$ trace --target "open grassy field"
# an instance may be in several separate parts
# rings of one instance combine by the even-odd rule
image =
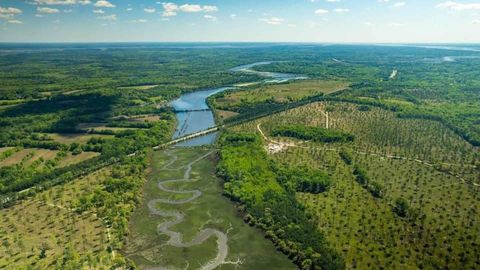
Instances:
[[[122,87],[118,87],[118,89],[123,90],[149,90],[154,88],[158,86],[158,85],[153,84],[155,85],[144,85],[130,86]]]
[[[114,137],[110,135],[94,135],[88,134],[74,133],[68,134],[70,133],[41,133],[46,135],[53,140],[60,143],[65,144],[80,143],[85,143],[89,141],[90,139],[95,138],[99,138],[108,139]]]
[[[77,213],[73,209],[77,197],[90,192],[109,174],[109,170],[105,169],[64,185],[58,186],[38,194],[34,197],[26,200],[10,208],[0,210],[0,236],[2,245],[0,247],[0,269],[80,269],[84,268],[95,269],[109,268],[113,263],[112,254],[107,251],[108,241],[108,230],[103,221],[90,211],[82,214]]]
[[[11,149],[13,149],[13,147],[1,147],[0,150],[0,154],[2,154],[7,151]]]
[[[156,122],[160,120],[161,119],[160,116],[156,115],[144,115],[140,116],[133,116],[128,119],[129,121],[138,122]]]
[[[228,199],[223,197],[221,184],[219,179],[215,177],[214,152],[203,159],[198,159],[212,150],[205,149],[173,149],[154,153],[152,161],[152,170],[144,189],[143,203],[132,216],[130,227],[131,232],[124,253],[126,257],[132,259],[140,268],[159,267],[167,267],[184,268],[189,266],[196,269],[216,261],[222,254],[226,256],[217,269],[294,269],[294,265],[282,254],[276,251],[273,245],[258,231],[245,224],[235,208]],[[164,222],[176,220],[175,218],[152,214],[147,204],[153,199],[165,199],[173,201],[189,201],[175,205],[158,201],[152,206],[160,211],[179,211],[183,216],[183,220],[177,224],[170,226],[169,230],[180,233],[182,243],[188,243],[198,236],[202,230],[214,230],[226,237],[226,247],[218,236],[213,236],[207,238],[202,242],[190,247],[174,247],[170,245],[175,241],[164,233],[158,233],[160,227]],[[191,181],[173,182],[163,184],[165,188],[173,190],[201,191],[201,195],[196,198],[196,192],[175,193],[159,190],[159,181],[183,178],[187,164],[195,160],[199,162],[192,164]]]
[[[44,149],[34,149],[33,155],[30,159],[25,161],[24,164],[25,166],[29,166],[33,164],[36,161],[40,163],[42,163],[47,160],[51,160],[58,156],[59,151],[48,150]]]
[[[22,149],[10,155],[4,159],[0,161],[0,167],[12,166],[19,164],[25,167],[33,166],[36,167],[42,167],[49,161],[55,162],[52,165],[55,167],[63,167],[81,162],[82,161],[95,157],[99,155],[99,153],[93,152],[82,152],[76,155],[69,152],[63,152],[56,150],[52,150],[32,148],[28,148],[26,149]]]
[[[238,107],[245,106],[245,104],[252,104],[268,102],[281,103],[296,101],[306,97],[322,94],[329,94],[346,89],[349,85],[349,83],[341,81],[308,80],[300,80],[281,84],[266,84],[251,86],[248,88],[229,92],[224,95],[219,95],[219,97],[215,99],[215,107],[219,109],[225,110]]]
[[[391,112],[375,108],[367,108],[345,103],[326,102],[311,104],[242,125],[234,129],[259,133],[259,128],[265,134],[265,145],[280,145],[279,150],[270,155],[277,163],[293,166],[304,166],[325,171],[334,179],[332,187],[326,192],[318,194],[297,193],[298,197],[317,218],[320,230],[324,231],[331,245],[344,255],[348,269],[476,269],[480,267],[480,221],[478,213],[480,209],[480,188],[479,149],[472,146],[450,130],[437,122],[426,120],[399,119]],[[275,127],[293,124],[320,127],[326,126],[328,112],[329,129],[347,132],[355,136],[354,142],[330,144],[317,143],[282,137],[273,137],[269,134]],[[367,178],[380,184],[382,188],[382,197],[375,197],[357,181],[353,166],[359,166],[365,170]],[[395,210],[396,201],[400,198],[405,199],[415,216],[409,218],[399,216]],[[342,150],[351,153],[352,165],[347,164],[339,154]]]
[[[24,162],[28,161],[32,159],[35,153],[35,149],[23,149],[13,154],[2,161],[0,162],[0,166],[10,166]]]
[[[68,153],[66,157],[61,160],[58,165],[59,167],[63,167],[78,163],[85,160],[101,155],[99,153],[93,152],[83,152],[77,155],[74,155],[70,153]]]
[[[107,131],[118,132],[130,130],[134,130],[137,128],[117,127],[108,127],[107,124],[103,123],[82,123],[77,126],[78,129],[89,132],[98,132]]]

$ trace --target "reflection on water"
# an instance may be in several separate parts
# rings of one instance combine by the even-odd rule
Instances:
[[[202,90],[184,94],[178,99],[171,103],[172,107],[177,111],[176,115],[177,121],[177,127],[173,137],[174,139],[199,132],[210,128],[215,127],[215,120],[212,112],[209,108],[206,101],[208,97],[217,93],[233,88],[235,87],[221,87],[221,88]],[[251,68],[261,65],[267,65],[274,62],[260,62],[252,64],[244,65],[230,69],[230,71],[235,72],[253,73],[265,78],[264,83],[280,83],[295,80],[306,79],[308,78],[302,75],[268,72],[261,72],[252,70]],[[196,138],[177,144],[176,146],[186,147],[213,144],[218,136],[218,131],[201,137]]]

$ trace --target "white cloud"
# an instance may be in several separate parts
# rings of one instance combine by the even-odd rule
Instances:
[[[173,3],[162,3],[163,9],[164,7],[164,11],[162,15],[162,16],[167,17],[175,16],[177,15],[178,5],[177,5]]]
[[[135,23],[146,23],[149,21],[145,19],[139,19],[137,20],[133,20],[130,22]]]
[[[214,16],[206,14],[205,16],[204,14],[204,18],[210,21],[217,21],[217,18]]]
[[[315,14],[320,15],[326,14],[330,12],[329,11],[324,9],[317,9],[315,12]]]
[[[271,25],[278,25],[282,24],[285,20],[282,18],[276,17],[273,17],[269,18],[264,18],[259,20],[261,21]]]
[[[0,7],[0,14],[20,14],[22,13],[22,9],[21,11],[20,9],[11,7],[5,8]]]
[[[184,12],[198,12],[202,11],[202,7],[200,5],[196,5],[186,4],[181,6],[180,5],[180,10]]]
[[[0,19],[13,19],[15,15],[16,14],[4,14],[0,13]]]
[[[108,15],[99,17],[97,18],[103,20],[116,21],[118,19],[116,14],[111,14],[113,15]]]
[[[404,2],[397,2],[393,4],[393,7],[397,8],[405,6],[407,4]]]
[[[474,3],[464,4],[453,1],[447,1],[442,3],[441,3],[436,6],[437,8],[453,10],[454,11],[463,11],[476,10],[480,10],[480,3]]]
[[[37,12],[43,14],[53,14],[61,12],[58,9],[45,7],[37,7]]]
[[[22,22],[16,19],[15,18],[16,15],[22,14],[22,10],[12,7],[8,7],[6,8],[0,7],[0,19],[6,20],[8,22],[6,23],[17,24],[21,24]]]
[[[114,8],[115,6],[115,5],[106,0],[101,0],[97,1],[94,5],[95,7],[99,7]]]
[[[480,19],[475,19],[477,20],[473,20],[472,23],[475,24],[480,24]]]
[[[164,9],[163,14],[164,17],[167,17],[176,16],[178,12],[192,13],[203,12],[208,13],[213,12],[217,12],[218,10],[219,9],[215,6],[206,5],[190,4],[186,4],[179,6],[177,4],[173,3],[161,3]]]
[[[98,14],[103,14],[106,12],[101,9],[95,9],[94,11],[93,9],[93,13]]]
[[[87,5],[91,3],[91,1],[89,0],[34,0],[34,4],[41,5],[76,5],[74,4]]]
[[[217,12],[218,10],[219,9],[215,6],[210,6],[206,5],[204,6],[203,7],[203,11],[206,12]]]
[[[7,23],[14,24],[22,24],[23,22],[19,20],[10,20],[6,22],[9,22]]]
[[[146,8],[143,10],[147,13],[155,13],[156,9],[154,8]]]

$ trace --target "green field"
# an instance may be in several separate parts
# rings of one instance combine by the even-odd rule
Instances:
[[[0,240],[2,244],[0,248],[0,269],[71,269],[92,268],[99,269],[114,265],[112,254],[106,251],[109,244],[109,230],[102,220],[93,212],[77,213],[74,209],[78,197],[92,192],[110,173],[110,169],[106,169],[38,194],[10,208],[0,211]]]
[[[226,269],[390,269],[480,269],[480,92],[479,51],[459,49],[449,51],[405,46],[260,44],[262,45],[203,46],[187,49],[177,44],[110,45],[78,44],[42,44],[30,45],[0,44],[0,269],[129,269],[134,261],[140,268],[163,267],[196,269],[200,267]],[[222,128],[218,143],[211,148],[169,149],[151,154],[152,147],[169,142],[175,129],[176,116],[169,103],[186,92],[229,86],[237,87],[210,97],[208,102]],[[271,63],[253,67],[259,71],[297,74],[309,79],[279,83],[251,72],[233,72],[233,67],[264,61]],[[159,183],[174,178],[182,178],[192,160],[191,181]],[[181,216],[183,220],[168,228],[164,227]],[[215,153],[196,160],[215,148]],[[163,191],[160,187],[184,192]],[[444,61],[447,54],[453,61]]]
[[[193,201],[180,205],[171,205],[163,203],[155,204],[161,210],[177,210],[185,215],[185,220],[170,229],[182,233],[184,242],[190,242],[202,229],[211,228],[224,232],[228,238],[228,254],[225,264],[221,265],[218,269],[295,269],[294,265],[267,240],[263,236],[261,232],[245,224],[235,207],[222,194],[222,183],[215,175],[214,158],[213,154],[193,165],[191,182],[173,183],[168,184],[168,188],[176,190],[199,190],[204,194]],[[164,244],[169,240],[169,236],[158,234],[157,225],[172,219],[151,214],[147,206],[148,202],[153,199],[166,198],[173,200],[179,200],[188,199],[192,194],[178,195],[159,190],[157,186],[158,181],[182,178],[186,164],[211,151],[207,149],[173,149],[164,151],[171,152],[170,156],[163,152],[154,152],[152,159],[152,170],[144,189],[143,203],[136,211],[132,217],[130,225],[130,235],[125,248],[123,252],[127,258],[134,260],[136,264],[142,268],[157,266],[183,268],[189,265],[195,268],[205,264],[214,258],[217,253],[217,245],[215,237],[210,238],[201,244],[186,248],[177,248]],[[172,160],[173,156],[178,156],[178,159],[169,168],[180,170],[169,170],[163,169],[166,164]]]
[[[455,269],[464,268],[475,269],[480,267],[479,252],[480,221],[477,214],[480,207],[479,189],[480,179],[478,148],[473,147],[449,129],[434,121],[398,118],[391,112],[375,108],[359,110],[359,106],[346,103],[329,102],[311,104],[244,124],[233,129],[239,131],[259,132],[259,128],[265,134],[264,143],[271,150],[273,145],[281,145],[270,156],[276,163],[322,170],[327,172],[333,180],[333,185],[328,191],[320,194],[297,193],[297,198],[318,218],[318,229],[324,232],[332,247],[343,254],[348,269],[425,269],[446,268]],[[354,142],[332,143],[319,143],[284,137],[272,137],[270,132],[276,128],[293,124],[325,128],[326,117],[322,112],[329,112],[329,129],[352,133],[355,137]],[[369,180],[377,182],[382,188],[381,198],[376,198],[357,182],[354,173],[354,165],[364,169]],[[402,218],[395,214],[394,205],[397,198],[403,198],[417,214],[414,218]],[[352,165],[346,164],[339,154],[343,151],[350,152]]]
[[[265,103],[276,104],[284,104],[296,101],[313,96],[326,95],[347,89],[350,83],[344,81],[322,80],[299,80],[280,84],[263,84],[251,86],[237,90],[229,91],[215,95],[211,100],[211,105],[218,111],[217,115],[223,119],[228,118],[242,112],[242,108],[258,106]]]

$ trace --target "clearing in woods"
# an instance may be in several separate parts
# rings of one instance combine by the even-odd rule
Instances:
[[[235,110],[249,104],[258,104],[267,102],[280,103],[285,103],[300,100],[304,98],[322,94],[330,94],[347,89],[349,86],[349,82],[339,81],[309,80],[300,80],[279,84],[266,84],[251,86],[250,88],[233,91],[220,94],[215,97],[214,108],[221,110],[223,118],[228,118],[236,114],[226,114],[225,111]]]
[[[80,263],[82,267],[99,269],[103,267],[110,267],[113,263],[112,255],[107,250],[109,243],[108,229],[100,219],[92,212],[77,213],[74,209],[77,198],[83,195],[92,193],[110,173],[107,168],[61,186],[57,186],[40,193],[9,208],[0,211],[0,253],[0,269],[65,269],[66,265],[61,265],[64,258],[72,259],[79,256],[89,259]]]

